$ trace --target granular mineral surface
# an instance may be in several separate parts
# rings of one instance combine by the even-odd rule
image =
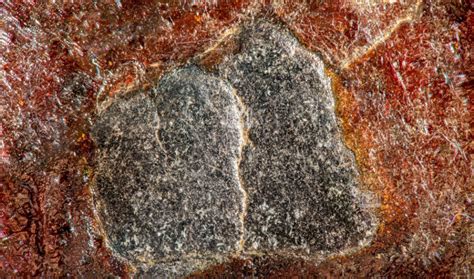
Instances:
[[[248,211],[245,223],[246,233],[246,248],[253,251],[298,252],[306,255],[318,251],[334,251],[356,245],[370,233],[371,219],[362,207],[361,196],[356,194],[358,188],[357,171],[353,156],[343,142],[334,111],[335,104],[331,90],[329,78],[325,75],[322,61],[315,55],[307,51],[285,30],[263,21],[260,21],[242,31],[241,36],[245,38],[241,53],[230,58],[220,67],[224,78],[231,82],[245,108],[245,125],[248,141],[243,150],[240,166],[242,179],[248,194]]]
[[[138,92],[117,100],[101,114],[94,131],[95,139],[100,151],[96,184],[99,211],[111,245],[116,251],[133,262],[150,263],[187,257],[196,254],[217,256],[222,253],[230,253],[238,249],[241,232],[242,195],[236,170],[240,140],[238,109],[230,87],[225,83],[193,67],[174,71],[162,79],[157,87],[145,92]]]
[[[100,114],[93,133],[99,151],[96,184],[96,204],[110,244],[115,251],[152,275],[182,275],[209,262],[220,261],[227,256],[261,253],[307,257],[337,252],[369,242],[375,221],[359,188],[357,168],[352,154],[344,144],[334,110],[335,103],[322,61],[315,55],[302,48],[286,29],[264,21],[258,21],[241,29],[242,44],[240,53],[226,57],[215,73],[208,73],[196,66],[188,65],[168,73],[150,89],[118,97]]]

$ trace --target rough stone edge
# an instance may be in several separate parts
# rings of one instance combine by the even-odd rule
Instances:
[[[227,261],[232,257],[236,257],[244,259],[254,256],[266,256],[284,258],[300,258],[311,262],[316,265],[331,257],[350,255],[370,246],[380,224],[380,199],[374,192],[367,188],[360,178],[360,167],[353,150],[346,143],[340,117],[335,110],[337,99],[333,91],[332,78],[323,72],[327,67],[321,57],[304,46],[287,26],[281,20],[263,17],[258,19],[249,18],[225,30],[214,45],[191,58],[187,63],[179,65],[162,74],[149,90],[158,87],[164,77],[175,71],[191,66],[196,66],[205,74],[216,77],[228,84],[233,91],[241,113],[245,110],[245,106],[241,101],[236,91],[227,79],[205,68],[199,61],[206,55],[215,51],[219,44],[228,40],[237,40],[238,45],[242,45],[241,37],[246,29],[260,22],[266,23],[287,34],[292,39],[292,43],[297,45],[310,56],[318,59],[323,68],[321,78],[331,91],[334,108],[333,112],[336,120],[341,142],[348,151],[356,167],[358,187],[351,188],[355,197],[359,200],[363,200],[373,225],[366,233],[366,237],[356,246],[343,249],[335,252],[321,251],[308,256],[289,251],[272,252],[248,251],[242,248],[235,254],[230,253],[222,256],[213,256],[199,255],[201,263],[195,265],[191,271],[182,274],[176,273],[162,273],[163,277],[172,275],[182,277],[217,264]],[[162,261],[154,262],[154,266],[145,269],[141,266],[134,264],[116,252],[111,246],[97,208],[98,203],[95,188],[96,171],[94,171],[92,181],[89,188],[92,194],[92,199],[94,218],[98,225],[98,229],[103,237],[105,245],[113,255],[130,266],[135,276],[142,275],[146,276],[149,271],[153,272],[153,275],[158,274],[152,271],[161,264],[172,264],[178,261],[186,261],[196,259],[196,256],[189,256]],[[146,93],[143,88],[133,89],[113,96],[97,104],[96,117],[103,113],[108,107],[118,99],[129,98],[135,94],[141,94]],[[243,142],[239,151],[239,162],[243,146],[250,143],[245,135],[245,127],[243,133]],[[235,54],[227,53],[223,57],[224,61]],[[222,60],[218,65],[223,64]]]
[[[355,165],[356,177],[354,178],[358,187],[352,187],[351,192],[358,203],[366,206],[361,208],[369,217],[371,225],[363,237],[356,246],[344,248],[337,251],[322,251],[314,253],[310,255],[303,255],[295,251],[288,249],[273,252],[265,251],[243,249],[239,257],[244,258],[255,256],[269,256],[285,258],[300,258],[317,264],[328,258],[352,254],[370,246],[373,240],[380,223],[379,213],[380,203],[378,195],[367,188],[361,179],[360,168],[354,152],[347,144],[344,137],[344,133],[340,117],[336,111],[336,106],[337,98],[333,90],[331,77],[325,73],[326,66],[323,59],[317,54],[311,51],[303,45],[288,27],[279,19],[263,17],[264,18],[252,18],[247,22],[243,22],[237,30],[234,26],[229,32],[224,32],[223,38],[219,40],[219,43],[226,40],[236,40],[239,47],[238,53],[227,53],[216,67],[219,67],[234,56],[240,54],[242,49],[244,49],[244,38],[242,38],[247,32],[251,32],[252,28],[259,24],[264,24],[272,27],[280,32],[289,38],[291,45],[295,46],[294,50],[304,52],[307,56],[311,57],[321,70],[318,72],[325,87],[329,90],[332,96],[332,112],[336,121],[338,132],[339,141],[347,151],[348,155]],[[230,83],[228,79],[221,75],[220,72],[216,74],[228,83]],[[240,102],[244,108],[246,105]],[[242,97],[236,96],[240,99]]]
[[[165,73],[149,88],[124,92],[123,94],[117,94],[100,103],[95,117],[100,117],[110,106],[116,102],[133,98],[141,94],[147,95],[146,98],[151,98],[153,103],[156,104],[153,98],[153,94],[159,94],[159,86],[165,79],[185,69],[194,68],[202,74],[214,79],[228,87],[231,97],[235,100],[240,122],[239,129],[241,137],[239,139],[238,155],[235,159],[235,174],[239,181],[239,191],[242,195],[242,210],[239,214],[240,223],[242,224],[238,243],[235,252],[223,253],[209,253],[199,254],[189,253],[184,256],[173,256],[161,258],[158,260],[151,260],[145,257],[138,259],[134,262],[126,258],[114,249],[106,231],[99,209],[105,206],[96,190],[97,186],[97,172],[95,167],[89,188],[91,193],[91,201],[93,212],[93,217],[96,221],[99,232],[103,236],[104,244],[114,257],[127,264],[130,268],[134,277],[140,276],[149,277],[147,276],[184,277],[200,270],[204,270],[213,265],[223,263],[232,257],[238,257],[242,254],[244,233],[245,231],[244,223],[247,207],[247,193],[245,189],[242,185],[242,181],[239,172],[242,149],[245,144],[245,140],[242,119],[242,103],[231,84],[224,79],[211,73],[195,63],[190,62],[172,69]],[[182,272],[176,271],[174,264],[180,262],[191,264],[191,266],[182,265]],[[97,157],[95,157],[94,164],[97,167]]]

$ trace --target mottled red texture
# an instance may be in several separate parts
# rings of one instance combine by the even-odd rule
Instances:
[[[0,177],[0,218],[0,275],[25,275],[53,277],[68,275],[91,276],[114,274],[124,276],[129,273],[126,266],[112,256],[104,246],[99,224],[93,217],[89,184],[93,175],[93,146],[88,134],[89,125],[95,111],[96,98],[136,86],[145,86],[147,80],[157,78],[163,70],[192,56],[196,51],[204,49],[208,42],[219,35],[219,31],[235,21],[240,11],[248,5],[243,1],[230,1],[216,5],[182,5],[178,3],[161,3],[154,1],[127,1],[96,4],[92,1],[81,1],[74,4],[60,4],[8,2],[1,4],[0,34],[1,60],[0,107],[1,111],[0,130],[2,134]]]
[[[408,1],[379,4],[375,4],[384,1],[345,1],[338,0],[334,1],[283,1],[277,5],[275,11],[282,19],[310,49],[320,54],[328,63],[336,65],[344,62],[352,56],[357,54],[384,34],[397,21],[415,13],[417,8],[417,1]]]
[[[362,25],[372,14],[360,14],[352,7],[331,2],[326,5],[307,5],[294,10],[294,4],[276,10],[307,47],[320,53],[327,63],[337,101],[337,112],[341,120],[348,146],[353,150],[361,168],[364,185],[381,197],[381,220],[376,237],[370,246],[350,255],[332,257],[317,265],[297,259],[274,259],[266,257],[249,260],[235,259],[232,263],[218,266],[213,270],[197,274],[192,277],[255,276],[275,278],[298,276],[336,277],[347,276],[365,277],[378,276],[403,277],[447,277],[472,275],[474,263],[472,242],[473,224],[472,190],[473,186],[471,170],[472,148],[471,120],[473,85],[472,77],[473,13],[468,3],[420,3],[413,11],[412,19],[405,21],[393,28],[386,28],[383,43],[370,45],[360,57],[351,50],[368,41],[354,39],[349,22],[355,21]],[[396,3],[393,12],[386,20],[381,13],[379,17],[388,22],[400,9]],[[342,5],[342,10],[332,5]],[[334,26],[342,26],[338,32]]]
[[[320,54],[328,65],[328,72],[333,78],[337,107],[348,145],[354,152],[360,166],[364,185],[381,198],[381,223],[372,245],[350,255],[332,257],[317,266],[299,259],[279,259],[268,257],[234,260],[195,275],[203,277],[240,277],[247,275],[264,277],[315,276],[425,276],[448,277],[473,275],[473,261],[472,130],[473,60],[472,56],[474,16],[472,4],[467,1],[428,1],[374,4],[369,1],[267,1],[260,3],[249,1],[220,1],[205,4],[183,5],[178,1],[118,1],[65,4],[7,1],[0,5],[0,276],[14,275],[56,277],[68,275],[83,276],[131,275],[129,267],[113,256],[104,244],[100,226],[94,216],[89,187],[94,171],[94,147],[88,135],[90,124],[94,119],[97,99],[145,86],[165,71],[209,47],[224,30],[254,15],[279,17],[308,48]]]
[[[381,222],[377,236],[371,247],[344,259],[330,260],[320,266],[319,270],[339,276],[358,266],[351,274],[362,275],[388,274],[394,276],[467,275],[472,272],[472,198],[471,158],[472,154],[470,123],[472,88],[468,66],[471,60],[472,38],[472,12],[468,12],[468,3],[421,3],[411,20],[398,26],[382,44],[376,46],[366,54],[347,65],[328,62],[340,76],[336,89],[339,115],[342,119],[348,145],[354,150],[362,170],[363,180],[367,186],[381,196]]]

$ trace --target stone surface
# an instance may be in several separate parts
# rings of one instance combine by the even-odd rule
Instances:
[[[241,164],[241,176],[248,194],[248,209],[245,225],[246,230],[245,247],[251,251],[294,252],[306,255],[319,251],[330,252],[357,245],[359,241],[366,242],[374,225],[358,190],[357,172],[353,155],[343,143],[339,126],[334,112],[335,106],[329,79],[324,72],[323,63],[317,56],[305,50],[287,30],[265,21],[258,21],[243,30],[241,36],[243,43],[241,52],[225,61],[220,69],[222,75],[231,82],[246,109],[245,126],[248,141],[243,150]]]
[[[96,188],[99,211],[112,248],[120,254],[135,263],[153,266],[156,262],[171,261],[197,255],[202,257],[209,255],[216,257],[223,253],[232,253],[238,249],[241,231],[240,219],[242,194],[236,172],[238,153],[241,140],[239,128],[239,112],[230,88],[223,82],[193,67],[175,71],[164,77],[158,86],[151,90],[116,99],[101,115],[93,131],[94,138],[99,149]]]
[[[279,0],[180,1],[7,1],[0,4],[0,277],[54,278],[71,277],[87,278],[132,277],[135,273],[133,265],[104,243],[105,233],[98,221],[90,190],[94,183],[98,151],[91,137],[91,129],[96,123],[96,105],[107,97],[151,87],[164,73],[206,53],[206,65],[213,70],[227,53],[239,51],[239,44],[226,43],[241,26],[253,19],[262,18],[283,22],[305,47],[323,59],[335,93],[337,118],[341,121],[345,144],[355,153],[361,185],[380,197],[376,235],[366,248],[325,258],[323,262],[297,256],[282,257],[269,253],[236,257],[200,273],[201,278],[218,278],[371,277],[470,278],[474,275],[472,235],[473,212],[471,107],[473,60],[472,54],[474,15],[471,1],[283,1]],[[164,272],[176,272],[176,265],[159,263],[148,270],[164,278]],[[186,271],[204,268],[188,256]]]
[[[92,133],[99,150],[96,182],[97,204],[111,247],[121,255],[138,265],[145,274],[168,276],[186,274],[223,256],[254,253],[291,254],[304,257],[339,251],[369,242],[374,222],[358,188],[356,165],[352,154],[343,143],[334,111],[334,101],[329,82],[320,59],[302,48],[285,29],[266,21],[258,21],[246,27],[239,36],[246,39],[239,54],[225,58],[216,77],[193,66],[178,69],[163,77],[154,88],[117,98],[100,114]]]

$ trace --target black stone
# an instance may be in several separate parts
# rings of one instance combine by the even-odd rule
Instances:
[[[239,126],[239,111],[230,87],[223,82],[195,68],[191,67],[178,70],[164,77],[157,88],[144,92],[138,92],[116,101],[101,114],[94,128],[93,135],[99,150],[96,188],[99,211],[111,246],[120,254],[133,262],[152,264],[166,260],[174,260],[189,256],[216,255],[235,252],[239,246],[241,231],[242,194],[236,174],[238,154],[241,141]]]
[[[230,255],[262,254],[310,257],[338,252],[369,242],[376,222],[369,208],[375,206],[367,201],[367,193],[361,193],[354,156],[344,144],[334,109],[334,100],[322,61],[315,55],[304,49],[286,29],[264,21],[258,21],[245,27],[240,34],[242,45],[240,53],[226,57],[215,75],[208,74],[192,65],[170,72],[148,91],[140,91],[116,99],[99,116],[92,132],[98,149],[97,168],[95,183],[96,205],[111,247],[138,267],[139,274],[163,277],[184,275],[210,264],[223,261]]]
[[[353,246],[364,239],[372,226],[371,216],[362,209],[361,195],[357,193],[358,184],[356,165],[352,154],[343,143],[334,110],[334,103],[329,78],[325,75],[322,61],[315,55],[305,50],[289,32],[274,25],[261,21],[245,29],[241,35],[243,44],[241,53],[227,59],[220,68],[221,75],[232,84],[246,109],[245,127],[248,131],[248,144],[244,147],[240,167],[241,179],[248,194],[248,210],[245,222],[245,247],[248,251],[309,254],[316,252],[330,252]]]

